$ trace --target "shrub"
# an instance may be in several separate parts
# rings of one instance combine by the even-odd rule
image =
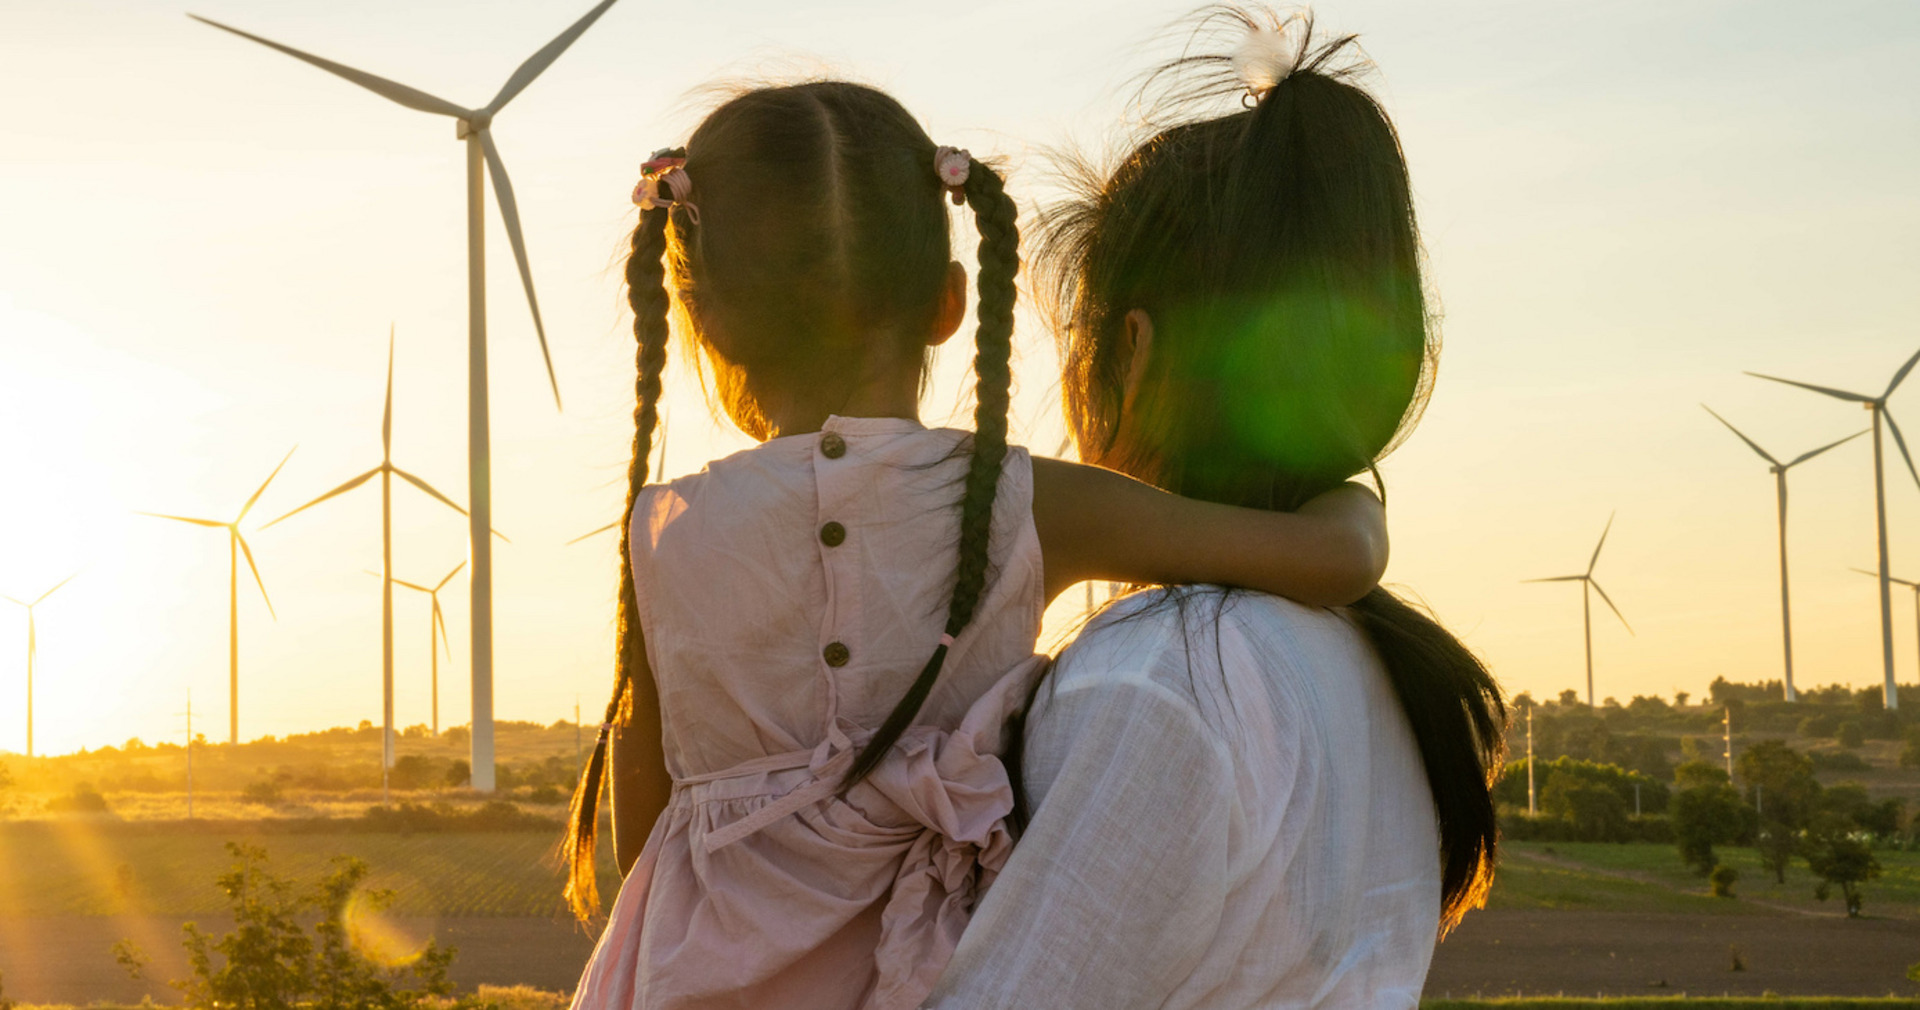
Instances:
[[[1804,718],[1798,723],[1797,732],[1801,738],[1832,738],[1837,728],[1837,719],[1831,713],[1818,713]]]
[[[357,928],[348,918],[349,901],[356,899],[361,908],[383,909],[392,899],[391,891],[361,888],[370,868],[361,860],[336,856],[332,870],[306,895],[295,895],[291,882],[271,874],[263,848],[230,842],[225,846],[236,862],[216,880],[227,898],[236,928],[217,938],[189,922],[182,927],[192,978],[170,982],[194,1010],[294,1007],[407,1010],[435,1005],[434,997],[450,997],[454,987],[446,976],[455,952],[432,941],[405,967],[385,968],[359,953]],[[116,960],[138,979],[147,960],[129,941],[115,945]],[[303,922],[312,911],[320,914],[310,936]]]
[[[1859,748],[1864,742],[1864,731],[1858,722],[1847,721],[1840,724],[1836,729],[1835,738],[1840,747],[1851,750]]]
[[[1806,853],[1810,869],[1821,879],[1815,890],[1815,898],[1826,901],[1836,885],[1840,889],[1848,918],[1859,917],[1862,905],[1861,884],[1880,875],[1881,868],[1867,844],[1851,836],[1842,825],[1829,822],[1810,833]]]
[[[444,784],[450,788],[464,788],[468,786],[471,780],[471,769],[469,761],[457,759],[449,763],[443,779]]]
[[[249,802],[271,806],[279,804],[283,797],[281,788],[278,782],[271,780],[257,780],[244,787],[242,791],[242,797]]]
[[[1873,766],[1859,755],[1849,751],[1809,751],[1807,755],[1815,772],[1853,772],[1870,770]]]
[[[1730,898],[1735,897],[1733,887],[1739,875],[1737,870],[1724,864],[1719,864],[1714,866],[1709,876],[1709,880],[1713,897]]]
[[[48,809],[55,812],[104,814],[110,812],[109,804],[91,783],[83,782],[75,785],[68,795],[54,798],[48,802]]]

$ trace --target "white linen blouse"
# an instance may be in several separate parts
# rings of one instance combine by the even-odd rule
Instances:
[[[1110,605],[1065,651],[1033,704],[1026,731],[1025,778],[1034,818],[972,921],[926,1006],[947,1010],[1060,1009],[1416,1008],[1438,932],[1442,881],[1434,807],[1412,733],[1380,663],[1363,636],[1339,614],[1260,594],[1193,587],[1138,593]]]

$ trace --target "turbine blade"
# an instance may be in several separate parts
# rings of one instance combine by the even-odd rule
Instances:
[[[1873,398],[1864,395],[1758,373],[1746,372],[1747,375],[1794,386],[1844,400],[1863,403],[1872,402]]]
[[[1896,444],[1917,486],[1920,486],[1920,469],[1916,469],[1915,463],[1909,451],[1899,427],[1890,411],[1883,406],[1880,412],[1885,419]]]
[[[238,523],[245,517],[286,463],[297,448],[297,446],[289,452],[248,500],[234,522]]]
[[[1751,439],[1706,405],[1702,404],[1703,409],[1730,430],[1760,456],[1776,466],[1781,466],[1780,462]]]
[[[1897,388],[1920,361],[1920,350],[1916,352],[1896,373],[1880,399],[1885,400]]]
[[[446,629],[442,608],[435,596],[432,607],[431,618],[439,634],[445,655],[451,660],[450,637]]]
[[[667,447],[668,427],[666,418],[662,417],[659,424],[660,443],[654,470],[654,481],[664,481],[664,476],[667,459]]]
[[[30,605],[20,600],[4,594],[0,594],[0,598],[23,607],[30,607]]]
[[[1802,454],[1784,466],[1791,467],[1815,457],[1829,450],[1868,433],[1872,429],[1865,429],[1829,444]]]
[[[444,587],[466,566],[467,562],[463,560],[456,568],[449,572],[434,588],[435,592]]]
[[[1596,581],[1589,580],[1590,585],[1616,615],[1631,634],[1637,635],[1624,617],[1605,592]]]
[[[282,515],[263,525],[261,529],[269,528],[294,515],[324,501],[354,489],[366,482],[382,471],[377,467],[360,475],[287,513]]]
[[[225,522],[140,511],[135,514],[146,516],[182,522],[206,527],[219,528],[226,528],[229,524]]]
[[[577,537],[567,542],[569,546],[591,538],[620,526],[621,522],[617,520],[595,530]],[[1546,580],[1530,580],[1533,581],[1548,581]]]
[[[393,406],[394,340],[393,328],[390,322],[389,357],[382,427],[383,459],[390,461]]]
[[[1586,573],[1590,576],[1597,562],[1615,516],[1611,513],[1609,519],[1598,542]]]
[[[259,589],[272,617],[277,621],[277,613],[275,613],[269,597],[249,546],[243,536],[241,536],[236,528],[232,534],[240,546]]]
[[[404,106],[420,111],[464,119],[472,114],[469,110],[419,90],[287,46],[198,15],[188,14],[195,20],[264,45],[336,75]]]
[[[1893,583],[1911,587],[1920,588],[1920,583],[1902,579],[1896,577],[1888,576],[1888,581]],[[1877,579],[1880,573],[1874,571],[1856,568],[1851,568],[1852,571]]]
[[[426,493],[463,515],[467,515],[468,511],[454,502],[420,478],[395,466],[393,472]]]
[[[400,579],[395,578],[391,581],[397,585],[427,593],[432,593],[433,591],[427,587]]]
[[[561,407],[561,399],[535,292],[516,203],[506,169],[488,129],[478,131],[494,191],[531,311],[540,347],[549,377],[557,408]]]
[[[544,71],[550,65],[616,1],[604,0],[521,64],[484,109],[487,114],[496,114]]]
[[[27,606],[36,606],[75,578],[80,573],[76,572],[43,593],[30,604]]]

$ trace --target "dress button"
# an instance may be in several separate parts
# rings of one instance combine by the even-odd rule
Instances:
[[[821,528],[819,536],[822,543],[829,547],[837,547],[845,541],[846,535],[845,527],[841,523],[829,521]]]
[[[847,446],[843,437],[836,432],[828,432],[823,435],[820,444],[820,449],[823,455],[830,459],[838,459],[845,455]]]
[[[846,665],[850,659],[850,649],[842,643],[837,641],[827,645],[823,650],[823,657],[829,666],[838,668]]]

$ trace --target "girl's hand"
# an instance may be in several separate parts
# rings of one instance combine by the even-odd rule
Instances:
[[[1281,595],[1312,606],[1343,606],[1357,601],[1375,587],[1387,567],[1388,543],[1383,506],[1368,488],[1351,482],[1309,501],[1296,513],[1273,512],[1180,498],[1108,469],[1035,457],[1033,514],[1041,542],[1048,600],[1079,580],[1098,579],[1130,583],[1211,583],[1244,587]]]

